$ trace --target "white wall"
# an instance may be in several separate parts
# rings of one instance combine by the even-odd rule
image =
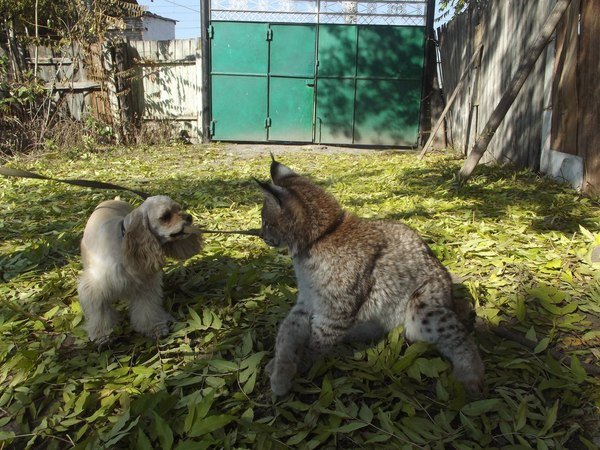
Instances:
[[[145,30],[142,31],[143,40],[163,41],[166,40],[175,40],[175,22],[160,19],[152,17],[144,16],[142,20]]]

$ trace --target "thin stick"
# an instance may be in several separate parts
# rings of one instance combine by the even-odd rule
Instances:
[[[201,229],[202,234],[203,233],[228,234],[239,234],[244,235],[259,236],[260,238],[260,230],[258,229],[240,230],[211,230]]]
[[[428,140],[417,158],[421,160],[427,152],[431,146],[439,129],[444,122],[445,117],[452,105],[462,87],[471,68],[480,58],[479,57],[484,45],[480,44],[474,53],[471,60],[464,71],[459,81],[450,98],[449,98],[445,107],[437,122],[432,130]]]

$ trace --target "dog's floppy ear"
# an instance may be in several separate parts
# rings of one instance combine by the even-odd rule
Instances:
[[[124,224],[125,229],[124,240],[124,254],[125,264],[138,270],[147,273],[154,273],[161,270],[164,264],[163,256],[163,252],[159,243],[155,236],[151,233],[148,223],[148,219],[141,208],[137,208],[126,216]]]
[[[200,235],[196,234],[192,234],[187,238],[169,242],[163,245],[163,250],[166,256],[176,259],[183,260],[187,259],[198,253],[202,247],[202,239]]]

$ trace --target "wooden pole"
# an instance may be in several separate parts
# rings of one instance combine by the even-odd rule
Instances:
[[[446,115],[463,86],[469,72],[474,63],[479,59],[478,57],[483,48],[483,42],[477,48],[468,65],[461,76],[459,81],[452,94],[448,100],[446,106],[432,130],[428,140],[418,156],[418,159],[421,160],[432,145],[434,139],[437,132],[443,123]]]
[[[472,150],[458,174],[458,181],[462,185],[470,176],[488,147],[490,142],[499,126],[509,110],[533,68],[536,62],[543,50],[547,45],[558,24],[571,2],[571,0],[557,0],[557,1],[535,41],[526,49],[524,57],[509,85],[495,109],[492,113],[485,127],[478,137]]]

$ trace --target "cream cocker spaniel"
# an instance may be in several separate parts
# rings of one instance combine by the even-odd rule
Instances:
[[[163,309],[162,276],[165,256],[186,260],[199,252],[202,244],[201,235],[192,225],[192,217],[181,209],[179,205],[167,196],[154,196],[147,199],[136,209],[128,203],[117,199],[103,202],[94,210],[86,225],[81,243],[83,270],[78,283],[78,294],[85,318],[85,328],[91,340],[100,344],[108,342],[112,330],[118,321],[118,315],[112,304],[119,298],[128,299],[131,324],[135,330],[151,338],[161,337],[169,333],[168,323],[173,318]]]

